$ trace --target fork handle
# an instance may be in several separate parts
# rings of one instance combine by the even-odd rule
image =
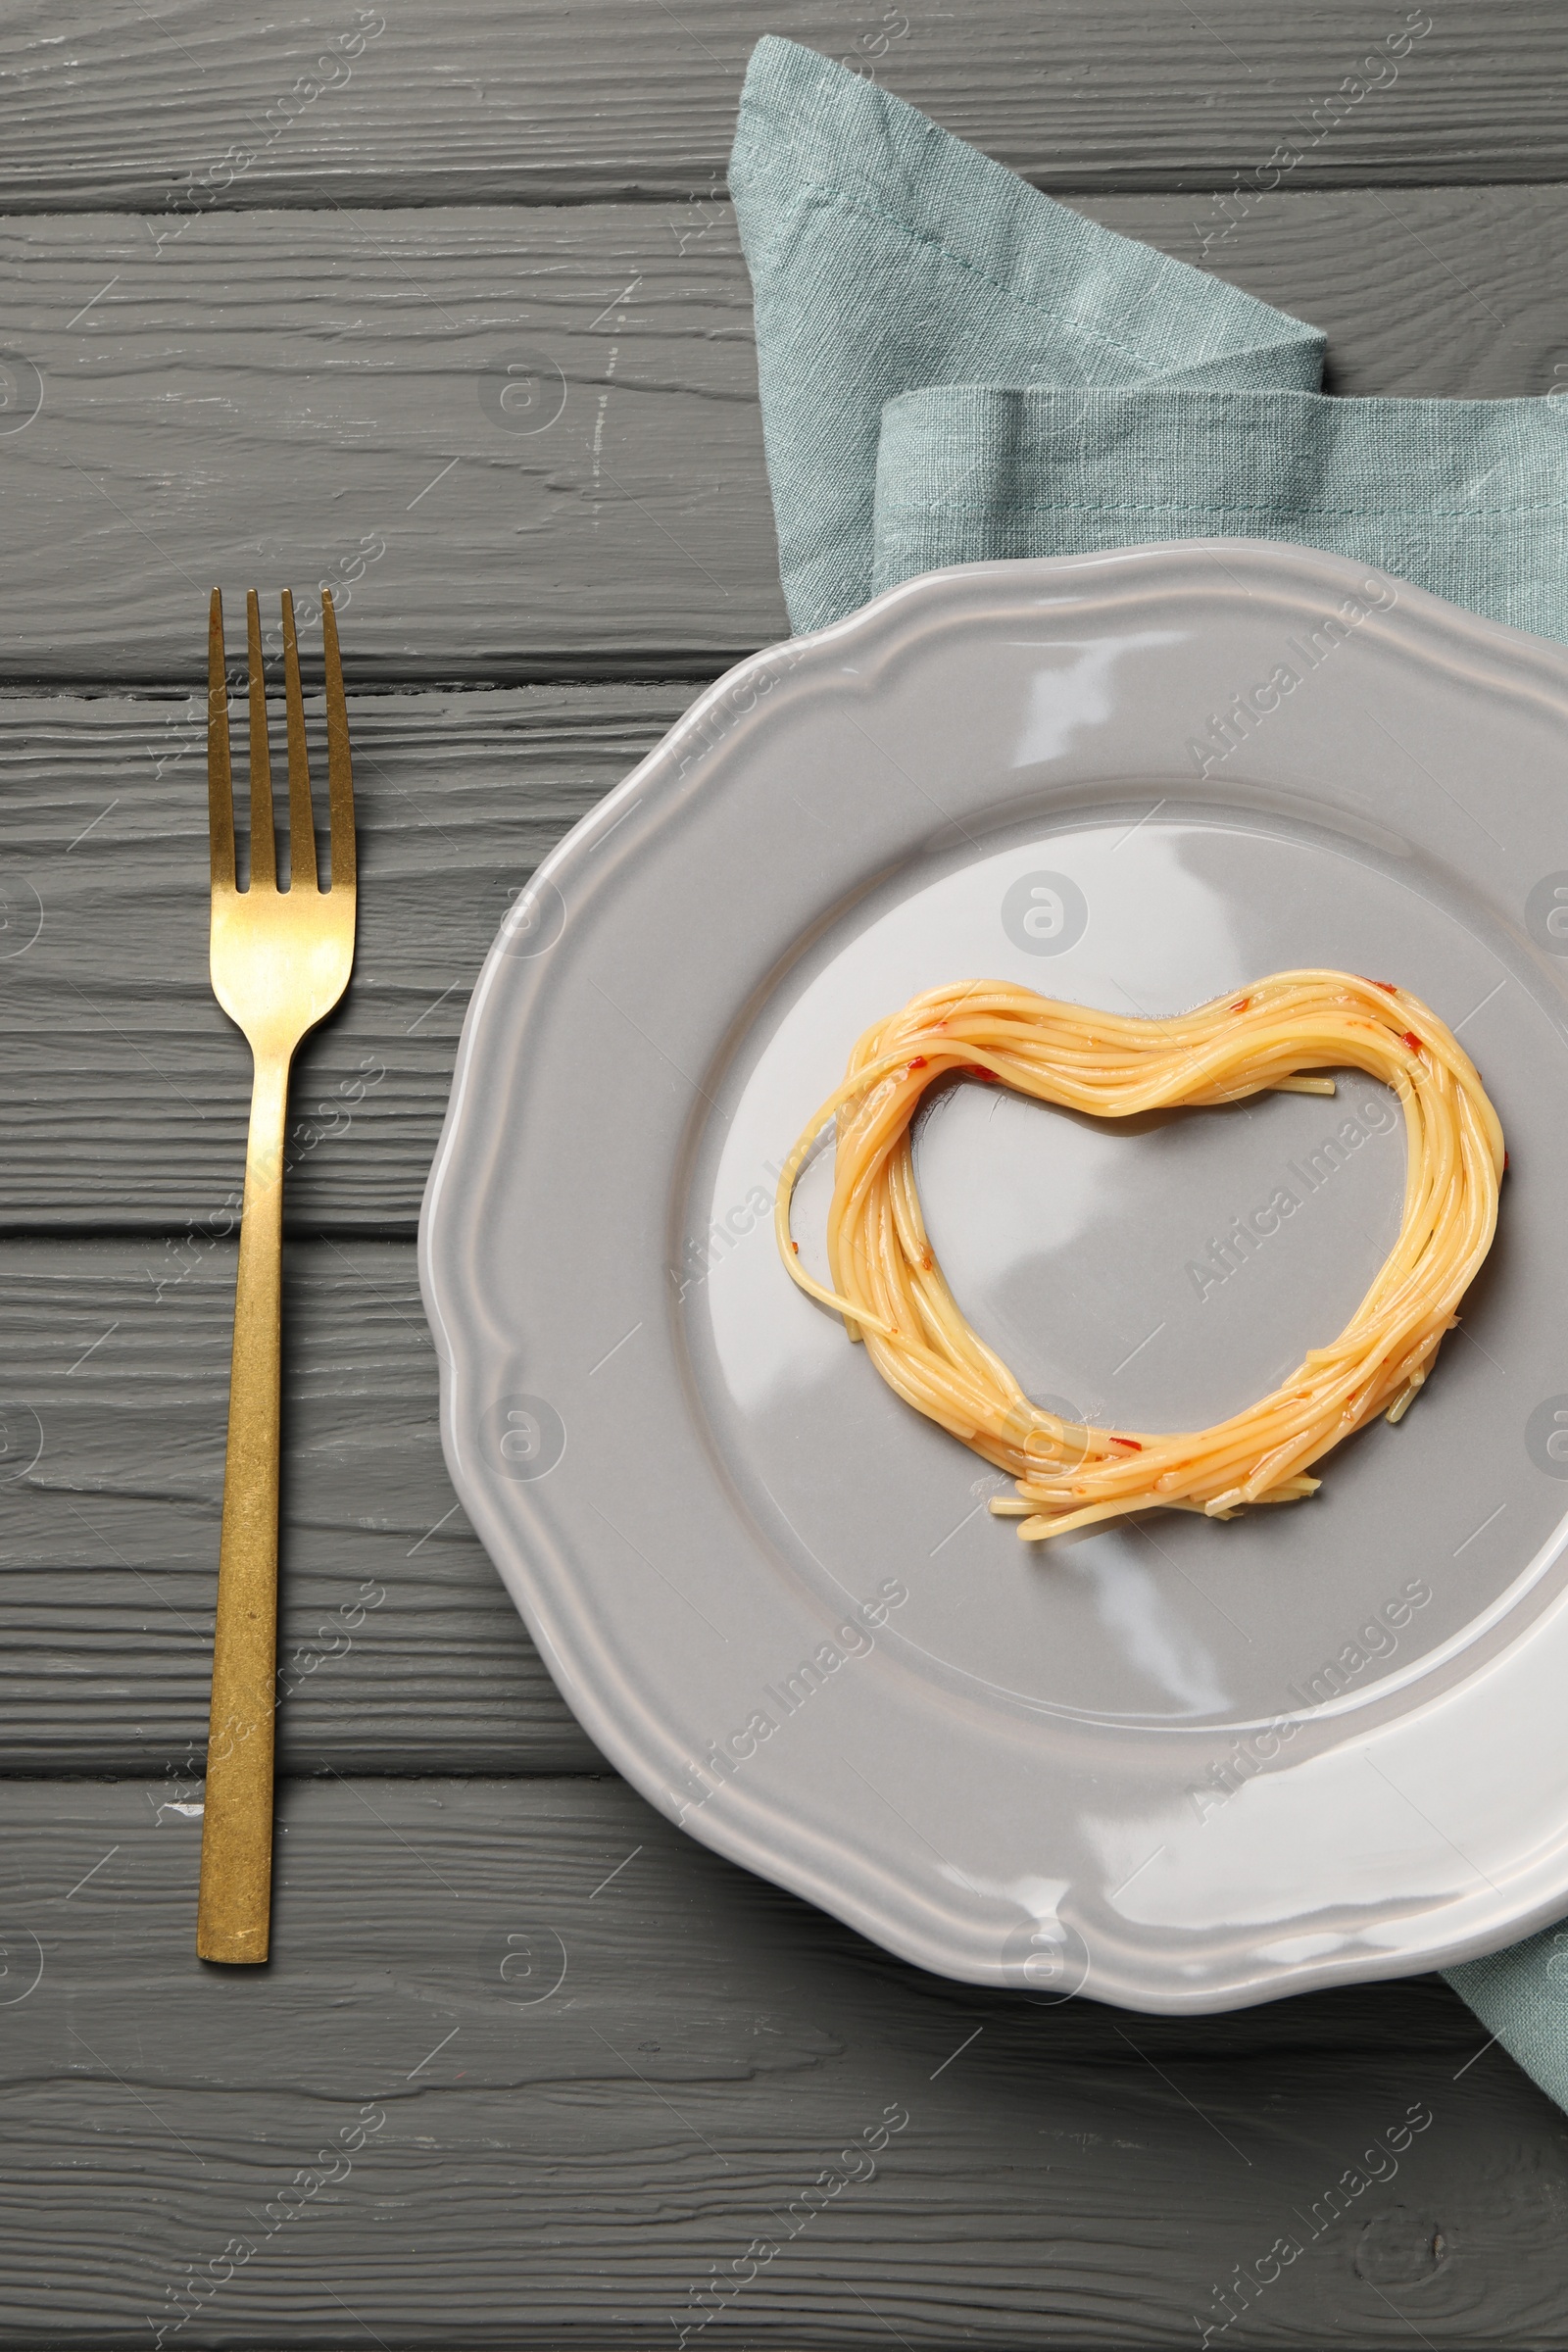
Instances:
[[[197,1956],[221,1963],[256,1963],[268,1959],[271,1873],[278,1531],[282,1198],[288,1057],[256,1054],[239,1246],[197,1929]]]

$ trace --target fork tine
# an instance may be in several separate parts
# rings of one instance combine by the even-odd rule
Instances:
[[[287,726],[291,874],[290,887],[318,888],[318,876],[314,815],[298,657],[295,617],[291,590],[284,588],[281,596]]]
[[[330,812],[331,888],[356,888],[357,864],[351,757],[335,612],[330,589],[322,594]]]
[[[276,888],[276,859],[270,754],[258,595],[253,589],[247,596],[250,722],[249,737],[250,888]]]
[[[210,604],[208,745],[211,879],[214,890],[234,889],[235,861],[224,642],[220,591],[214,587]]]

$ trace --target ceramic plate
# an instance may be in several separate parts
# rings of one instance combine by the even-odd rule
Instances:
[[[546,862],[496,941],[471,1004],[421,1227],[421,1275],[443,1366],[443,1439],[456,1487],[570,1705],[606,1754],[672,1821],[927,1968],[978,1983],[1166,2011],[1210,2009],[1472,1957],[1568,1911],[1568,655],[1336,559],[1271,544],[1212,541],[931,574],[728,674]],[[1513,1156],[1494,1251],[1414,1409],[1340,1450],[1313,1501],[1219,1523],[1166,1512],[1032,1547],[983,1506],[1005,1482],[897,1400],[838,1325],[786,1280],[769,1227],[775,1172],[863,1026],[938,981],[993,975],[1091,1005],[1160,1015],[1302,964],[1391,977],[1429,1000],[1471,1051],[1498,1107]],[[916,1163],[935,1249],[969,1317],[1043,1403],[1129,1427],[1200,1427],[1244,1406],[1346,1322],[1398,1228],[1404,1143],[1390,1096],[1348,1072],[1335,1101],[1289,1095],[1110,1127],[963,1081],[933,1096],[917,1129]],[[802,1186],[796,1231],[819,1269],[826,1157]]]

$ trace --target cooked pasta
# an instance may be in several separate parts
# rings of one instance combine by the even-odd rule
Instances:
[[[1396,986],[1326,969],[1279,973],[1172,1019],[1132,1018],[1051,1000],[1009,983],[975,980],[930,990],[864,1033],[853,1051],[844,1083],[820,1105],[791,1152],[777,1187],[775,1230],[786,1268],[804,1291],[840,1314],[895,1393],[1016,1481],[1016,1496],[992,1500],[994,1514],[1017,1517],[1023,1540],[1038,1540],[1149,1507],[1177,1507],[1228,1519],[1246,1504],[1294,1502],[1317,1490],[1309,1466],[1380,1412],[1397,1422],[1421,1387],[1493,1239],[1505,1150],[1498,1120],[1468,1055],[1426,1004]],[[1405,1113],[1406,1166],[1401,1229],[1393,1250],[1343,1334],[1311,1350],[1285,1384],[1233,1417],[1200,1432],[1155,1433],[1069,1423],[1030,1401],[1003,1360],[976,1336],[952,1297],[927,1238],[911,1159],[910,1121],[929,1087],[956,1072],[1111,1120],[1170,1107],[1225,1104],[1269,1090],[1333,1094],[1325,1069],[1357,1067],[1394,1089]],[[789,1228],[794,1188],[817,1135],[837,1120],[836,1167],[826,1234],[831,1290],[805,1272]]]

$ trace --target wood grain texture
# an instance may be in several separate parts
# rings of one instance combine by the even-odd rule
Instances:
[[[1322,328],[1328,336],[1326,389],[1343,395],[1483,399],[1545,394],[1568,380],[1568,285],[1539,263],[1568,223],[1568,188],[1370,189],[1329,194],[1260,194],[1244,187],[1207,198],[1110,198],[1076,206],[1105,225],[1200,267]]]
[[[171,223],[104,215],[0,220],[12,411],[22,424],[0,432],[0,481],[10,536],[0,680],[200,685],[206,589],[335,583],[351,685],[710,673],[786,631],[757,410],[749,282],[725,205],[503,210],[213,214]],[[1483,397],[1546,391],[1568,371],[1568,304],[1539,261],[1568,236],[1568,190],[1508,188],[1097,198],[1081,209],[1326,327],[1339,391]]]
[[[0,1505],[6,1529],[0,1578],[0,1773],[201,1770],[206,1739],[236,1250],[233,1244],[200,1232],[177,1240],[10,1243],[0,1250]],[[606,1767],[564,1704],[451,1490],[437,1433],[437,1359],[420,1301],[412,1243],[293,1244],[286,1252],[278,1753],[280,1770],[565,1772]]]
[[[16,586],[5,607],[6,675],[199,683],[207,589],[334,584],[350,683],[712,670],[786,630],[760,457],[748,291],[728,213],[682,254],[668,210],[621,206],[550,212],[214,214],[179,223],[103,215],[0,221],[0,270],[14,294],[7,331],[41,379],[41,408],[0,440]]]
[[[6,814],[5,939],[17,943],[0,960],[0,1226],[223,1233],[230,1229],[242,1176],[250,1077],[249,1052],[214,1001],[209,982],[204,698],[0,698],[0,783]],[[660,738],[690,697],[690,687],[630,688],[350,698],[361,871],[358,956],[345,1004],[302,1051],[293,1084],[286,1203],[292,1229],[413,1231],[440,1126],[466,997],[509,902],[546,849]],[[236,774],[243,774],[241,711],[236,710]]]
[[[1436,1979],[1312,1996],[1226,2018],[1172,2022],[982,1992],[921,1974],[683,1838],[617,1784],[337,1782],[292,1784],[280,1808],[272,1964],[264,1971],[204,1971],[191,1956],[200,1793],[181,1782],[13,1787],[3,1860],[5,2171],[0,2342],[98,2347],[155,2341],[181,2346],[652,2346],[719,2306],[700,2341],[717,2346],[1187,2346],[1223,2317],[1215,2296],[1284,2238],[1301,2248],[1223,2339],[1254,2346],[1561,2346],[1568,2338],[1559,2246],[1568,2162],[1563,2123]],[[1363,2164],[1337,2219],[1327,2192]],[[1395,2158],[1384,2135],[1429,2118]]]
[[[428,0],[386,8],[287,4],[259,14],[238,0],[171,0],[129,17],[32,3],[9,10],[1,57],[12,105],[0,193],[6,209],[546,201],[709,193],[723,181],[746,57],[761,33],[790,35],[876,78],[1041,183],[1061,190],[1226,186],[1287,139],[1306,146],[1302,184],[1556,178],[1568,171],[1568,59],[1550,0],[1456,0],[1438,10],[1339,0],[1285,10],[1265,0],[1207,0],[1201,13],[1127,0],[981,0],[951,10],[931,0],[600,0],[587,10],[564,0]],[[1402,60],[1382,47],[1391,35],[1410,43]]]

